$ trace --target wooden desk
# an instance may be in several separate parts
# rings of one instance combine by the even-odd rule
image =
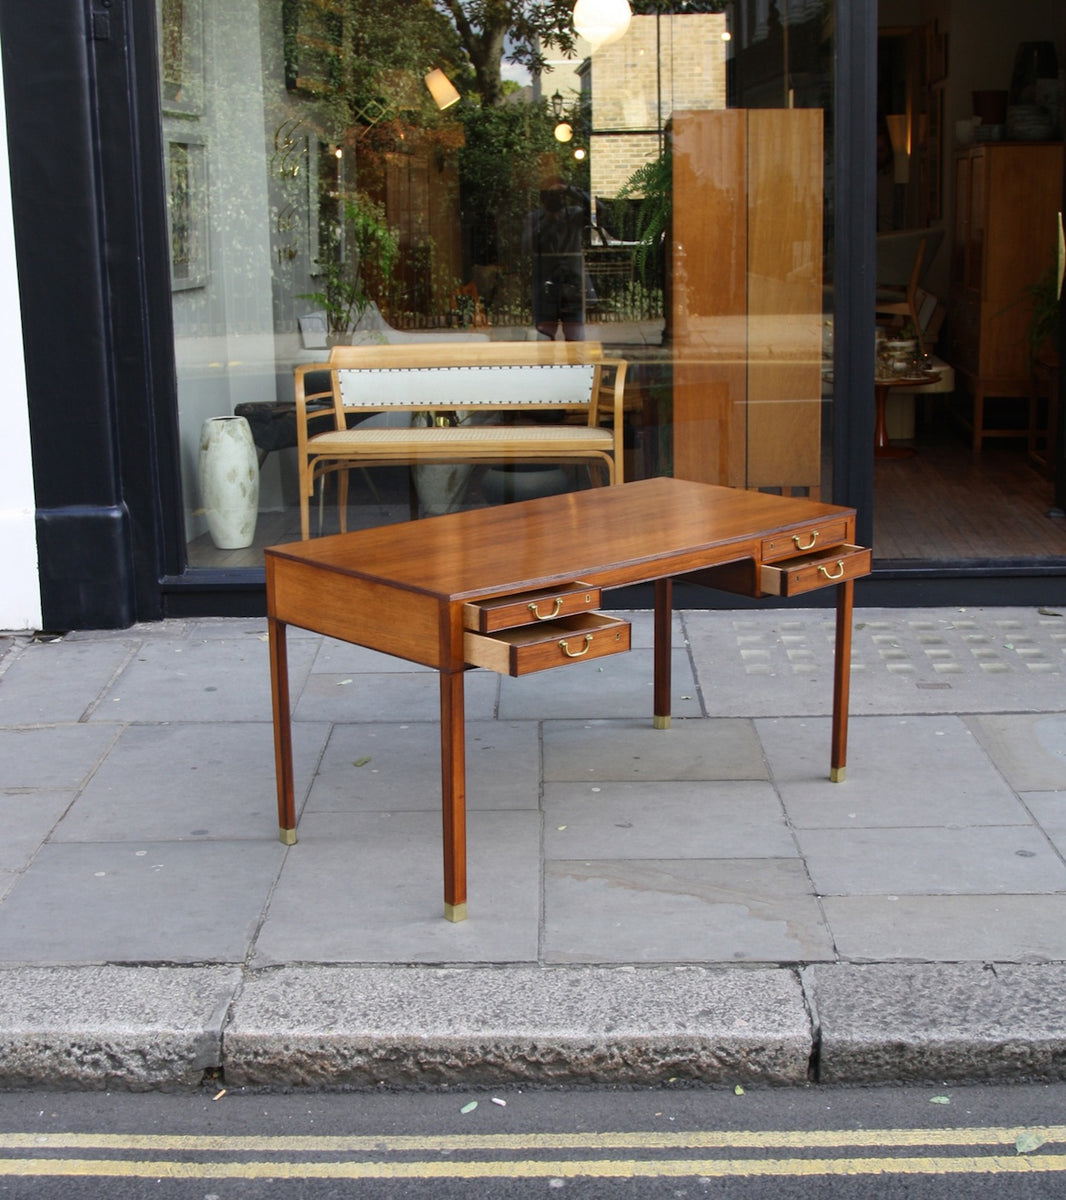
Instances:
[[[869,572],[870,551],[854,546],[855,510],[815,502],[662,477],[268,548],[265,555],[280,835],[286,845],[296,842],[286,630],[290,624],[435,668],[440,672],[442,790],[445,916],[456,921],[466,917],[464,672],[472,665],[518,675],[629,649],[628,623],[594,611],[605,589],[645,582],[655,583],[654,724],[665,729],[670,719],[671,588],[674,577],[748,595],[795,594],[826,586],[838,586],[830,778],[841,781],[845,771],[853,579]]]

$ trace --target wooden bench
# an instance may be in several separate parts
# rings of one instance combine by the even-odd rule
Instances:
[[[337,346],[331,350],[328,363],[299,365],[294,372],[302,539],[310,537],[309,503],[317,481],[327,473],[337,472],[340,529],[345,532],[348,470],[379,465],[558,463],[577,462],[588,464],[595,482],[623,482],[623,411],[626,362],[604,357],[602,343],[541,341]],[[554,410],[562,414],[558,421],[535,423],[530,419],[537,410]],[[351,424],[360,414],[372,419]]]

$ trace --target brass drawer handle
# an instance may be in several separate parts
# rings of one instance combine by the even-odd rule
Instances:
[[[535,619],[542,621],[550,620],[557,616],[562,606],[563,602],[562,597],[556,597],[553,611],[542,615],[539,611],[537,602],[530,602],[527,607]]]
[[[801,551],[808,551],[814,548],[819,538],[819,530],[813,530],[810,534],[810,541],[805,545],[801,544],[799,535],[793,535],[792,539],[797,549]]]
[[[565,655],[571,658],[577,658],[581,657],[588,652],[593,640],[593,634],[589,633],[585,637],[583,648],[577,651],[572,652],[569,648],[567,639],[560,640],[559,645]]]
[[[843,559],[837,561],[835,573],[831,573],[828,567],[824,565],[818,566],[818,572],[824,576],[828,580],[834,581],[842,578],[845,570]]]

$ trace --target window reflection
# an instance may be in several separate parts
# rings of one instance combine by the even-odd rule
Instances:
[[[634,0],[624,36],[593,45],[575,31],[571,4],[491,6],[471,31],[420,1],[381,6],[358,0],[233,0],[222,7],[197,0],[159,0],[162,107],[168,172],[186,531],[191,565],[258,565],[262,546],[299,536],[292,412],[294,366],[324,359],[332,343],[476,338],[498,340],[580,337],[605,343],[629,360],[626,478],[670,472],[726,483],[816,494],[825,486],[822,293],[833,243],[825,179],[832,33],[829,5],[816,0],[739,3]],[[259,519],[253,543],[241,550],[218,550],[207,535],[198,476],[201,427],[210,418],[237,414],[251,421],[260,459]],[[373,471],[372,487],[353,479],[349,527],[407,518],[407,472]],[[462,504],[487,504],[474,472]],[[780,119],[759,124],[751,110],[780,109]],[[428,80],[452,86],[460,99],[431,91]],[[591,486],[575,469],[569,486]]]

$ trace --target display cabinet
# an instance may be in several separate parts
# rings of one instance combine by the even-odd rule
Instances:
[[[948,359],[973,396],[972,445],[977,453],[987,437],[1029,437],[1028,400],[1031,389],[1029,328],[1032,312],[1032,288],[1054,260],[1058,214],[1063,202],[1063,148],[1061,143],[987,143],[975,145],[957,153],[955,163],[955,193]],[[988,425],[985,402],[989,397],[1015,399],[1016,421],[1010,424],[1006,413]]]

